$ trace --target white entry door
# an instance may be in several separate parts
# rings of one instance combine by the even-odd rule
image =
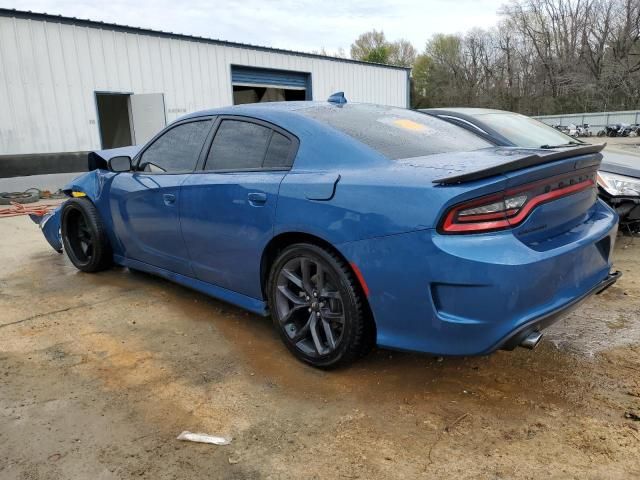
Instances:
[[[143,145],[157,133],[166,126],[166,122],[164,98],[164,94],[160,93],[152,93],[150,94],[138,94],[130,95],[130,111],[132,139],[134,145]]]

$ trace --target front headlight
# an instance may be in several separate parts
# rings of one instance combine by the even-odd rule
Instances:
[[[612,173],[599,171],[597,177],[598,184],[612,196],[640,196],[640,179],[616,174]]]

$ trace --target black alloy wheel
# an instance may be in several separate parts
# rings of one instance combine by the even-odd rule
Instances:
[[[287,347],[300,359],[317,367],[329,368],[348,363],[356,359],[364,348],[364,332],[365,322],[360,291],[348,266],[333,253],[314,245],[298,244],[285,249],[275,262],[271,272],[269,286],[269,300],[274,323]]]
[[[67,201],[62,208],[61,217],[61,230],[64,249],[75,267],[84,272],[96,272],[108,268],[112,262],[112,255],[107,235],[97,210],[93,204],[86,198],[74,198]]]

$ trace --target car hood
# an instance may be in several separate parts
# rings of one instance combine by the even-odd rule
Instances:
[[[603,154],[603,160],[601,164],[600,170],[606,172],[638,178],[640,178],[640,156],[604,151]]]

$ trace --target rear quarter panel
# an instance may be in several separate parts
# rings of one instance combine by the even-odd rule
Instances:
[[[432,185],[432,181],[435,171],[429,168],[401,166],[389,162],[385,165],[360,169],[338,168],[322,175],[327,179],[326,191],[333,190],[331,196],[325,200],[310,200],[310,182],[318,176],[318,172],[294,170],[285,177],[280,189],[274,234],[300,231],[318,236],[336,245],[347,242],[369,238],[435,228],[448,205],[455,200],[491,193],[503,188],[506,179],[501,176],[486,180],[444,187]],[[334,188],[329,181],[337,181]]]

